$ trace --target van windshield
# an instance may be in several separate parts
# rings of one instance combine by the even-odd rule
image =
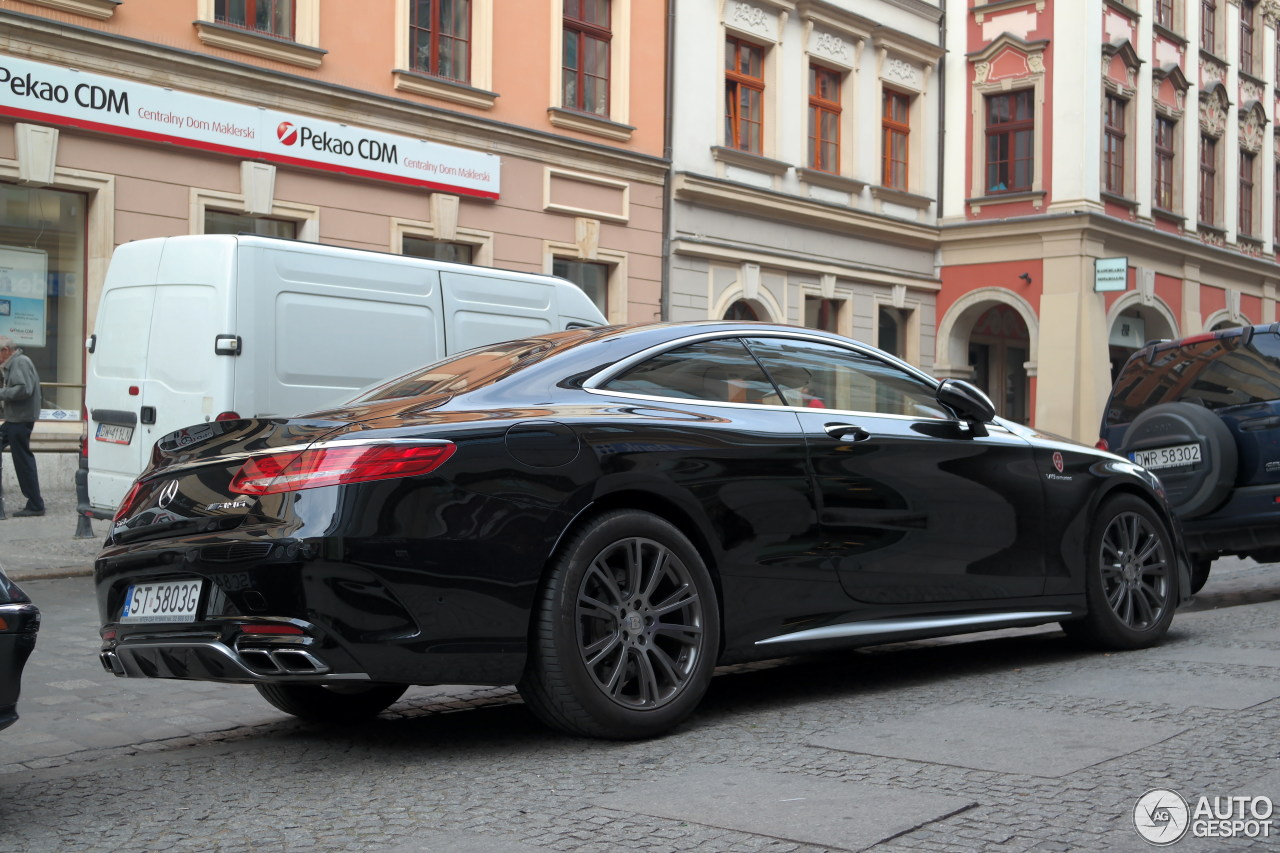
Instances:
[[[1280,399],[1280,337],[1270,331],[1253,334],[1247,345],[1245,335],[1233,335],[1157,350],[1151,359],[1140,357],[1131,360],[1120,373],[1106,414],[1108,424],[1130,423],[1139,413],[1155,405],[1174,402],[1193,402],[1212,410]]]

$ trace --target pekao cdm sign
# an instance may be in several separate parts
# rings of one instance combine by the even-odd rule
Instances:
[[[0,56],[0,114],[37,122],[67,126],[277,163],[340,173],[490,199],[499,198],[500,162],[499,156],[233,102],[7,56]]]

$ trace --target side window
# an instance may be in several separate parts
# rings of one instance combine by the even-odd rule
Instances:
[[[813,408],[826,408],[933,419],[952,419],[952,415],[936,402],[934,386],[896,366],[873,357],[832,345],[809,341],[777,338],[748,339],[749,346],[782,391],[785,405]]]
[[[714,402],[777,403],[776,390],[739,339],[724,339],[697,343],[662,353],[627,370],[604,385],[610,391],[702,400]]]

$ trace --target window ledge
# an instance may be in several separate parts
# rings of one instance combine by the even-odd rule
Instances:
[[[1199,231],[1210,233],[1220,237],[1225,237],[1226,233],[1226,229],[1206,222],[1201,221],[1196,225]]]
[[[328,51],[261,33],[252,32],[208,21],[194,21],[199,40],[205,45],[227,49],[311,69],[318,68]]]
[[[867,185],[864,181],[820,170],[802,167],[796,167],[796,173],[800,180],[809,184],[847,192],[858,196]]]
[[[1153,31],[1157,34],[1171,41],[1180,46],[1185,48],[1189,42],[1186,38],[1175,31],[1158,23],[1153,23]]]
[[[421,95],[483,109],[493,109],[498,94],[473,87],[467,84],[441,78],[410,70],[396,69],[392,71],[394,89],[401,91]]]
[[[551,106],[548,110],[549,119],[552,125],[621,141],[629,141],[636,127],[610,120],[596,115]]]
[[[1100,190],[1100,196],[1103,201],[1126,207],[1132,210],[1137,210],[1139,206],[1139,202],[1126,196],[1105,190]]]
[[[1185,224],[1187,220],[1185,216],[1180,215],[1172,211],[1153,206],[1151,209],[1152,217],[1181,225]]]
[[[979,211],[982,206],[1031,201],[1038,207],[1048,193],[1042,190],[1032,190],[1030,191],[1021,191],[990,195],[967,198],[966,203],[973,207],[975,211]]]
[[[1244,247],[1247,247],[1254,251],[1260,252],[1264,248],[1265,242],[1262,238],[1253,235],[1237,234],[1237,243]]]
[[[109,19],[123,0],[27,0],[33,4],[100,20]]]
[[[934,199],[929,197],[889,187],[872,185],[871,194],[875,199],[922,210],[926,209],[934,203]]]
[[[1238,74],[1241,82],[1252,82],[1260,88],[1265,88],[1265,81],[1261,77],[1238,68]]]
[[[712,146],[711,150],[713,158],[718,161],[779,176],[786,174],[791,167],[788,163],[748,152],[722,146]]]

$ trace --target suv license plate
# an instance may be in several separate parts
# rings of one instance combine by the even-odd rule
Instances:
[[[187,622],[195,621],[202,588],[202,580],[193,580],[132,585],[128,588],[119,622],[124,623],[144,623]]]
[[[1197,465],[1201,460],[1201,445],[1197,443],[1132,452],[1131,459],[1135,462],[1149,469],[1161,469]]]
[[[130,426],[101,423],[96,427],[95,440],[126,445],[130,443],[134,428]]]

